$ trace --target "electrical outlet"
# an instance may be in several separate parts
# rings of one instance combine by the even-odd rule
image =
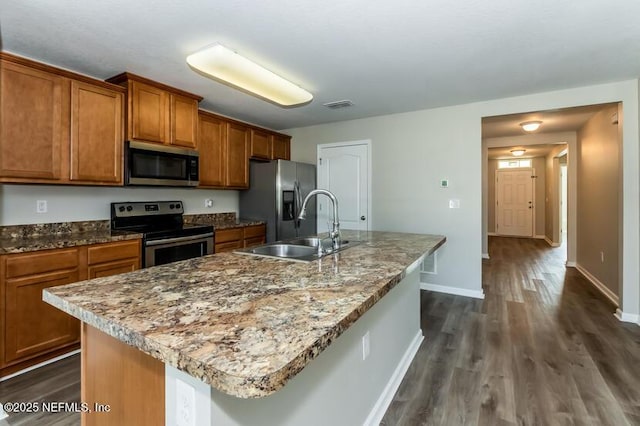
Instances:
[[[458,199],[450,199],[449,202],[449,208],[451,209],[455,209],[460,208],[460,200]]]
[[[206,208],[212,208],[213,206],[213,200],[211,199],[205,199],[204,204]]]
[[[370,332],[368,331],[363,335],[362,340],[362,350],[363,360],[365,360],[369,357],[370,353]]]
[[[36,208],[36,212],[39,213],[47,213],[48,209],[46,200],[37,200]]]
[[[191,386],[179,379],[176,379],[176,426],[195,426],[195,389]]]

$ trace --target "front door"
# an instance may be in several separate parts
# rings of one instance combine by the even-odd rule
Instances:
[[[341,229],[361,230],[365,231],[369,230],[369,184],[369,169],[370,141],[360,141],[351,143],[318,145],[318,188],[328,190],[334,194],[338,200],[339,208],[339,218]],[[318,198],[317,233],[326,232],[333,220],[333,211],[331,201],[326,197],[321,195]]]
[[[533,171],[530,169],[518,170],[498,170],[496,174],[496,198],[497,202],[496,211],[496,233],[499,235],[533,237],[533,186],[532,179]]]

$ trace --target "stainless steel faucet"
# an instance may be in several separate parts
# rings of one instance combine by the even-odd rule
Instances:
[[[305,198],[302,204],[302,207],[298,216],[298,220],[304,220],[306,217],[306,206],[308,201],[312,196],[320,194],[326,195],[332,201],[333,207],[333,228],[329,235],[332,240],[332,246],[334,251],[338,250],[341,246],[341,241],[339,229],[340,225],[339,223],[338,210],[338,201],[335,195],[328,190],[320,189],[315,189],[310,192]]]

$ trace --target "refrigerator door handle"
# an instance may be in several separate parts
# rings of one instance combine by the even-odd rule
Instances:
[[[294,183],[294,228],[296,229],[296,233],[297,235],[297,230],[299,227],[300,222],[298,218],[300,206],[299,186],[299,182],[296,180]]]

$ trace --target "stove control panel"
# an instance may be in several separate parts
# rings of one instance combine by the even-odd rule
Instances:
[[[123,202],[111,203],[111,213],[112,217],[125,217],[144,216],[167,215],[181,215],[184,213],[183,204],[181,201],[159,201],[155,202]]]

